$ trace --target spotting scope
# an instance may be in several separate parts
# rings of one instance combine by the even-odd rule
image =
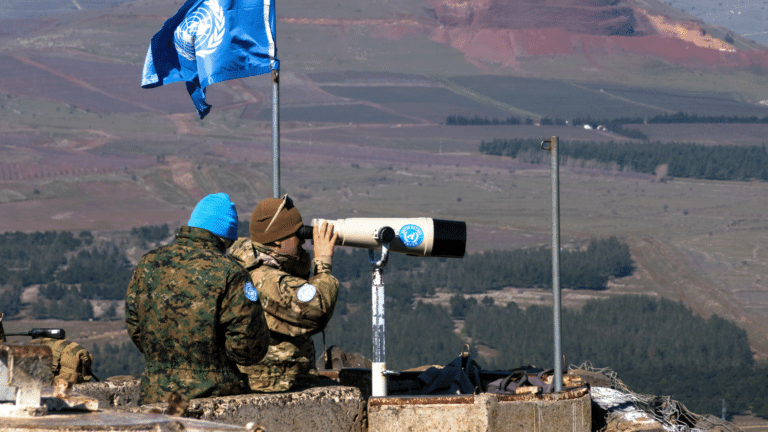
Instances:
[[[312,225],[305,225],[296,233],[300,238],[312,240],[313,227],[325,221],[333,225],[334,231],[338,233],[337,245],[376,250],[381,249],[383,243],[389,243],[389,251],[415,256],[428,257],[451,257],[460,258],[464,256],[466,247],[466,222],[426,218],[351,218],[332,220],[312,219]]]

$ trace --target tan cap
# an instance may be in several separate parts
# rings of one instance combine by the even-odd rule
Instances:
[[[299,212],[288,195],[284,195],[282,199],[274,198],[268,198],[262,201],[257,205],[252,214],[249,227],[250,231],[250,238],[254,241],[264,244],[273,242],[280,239],[287,237],[297,232],[303,225],[303,220]]]

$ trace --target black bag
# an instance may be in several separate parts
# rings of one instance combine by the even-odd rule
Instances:
[[[424,385],[418,393],[426,395],[430,394],[435,395],[444,394],[474,394],[480,392],[482,388],[480,377],[480,367],[475,361],[471,359],[469,345],[465,345],[460,355],[450,363],[441,369],[431,367],[419,375],[418,378]]]

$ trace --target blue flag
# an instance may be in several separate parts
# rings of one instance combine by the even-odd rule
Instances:
[[[142,88],[152,88],[174,82],[185,81],[189,93],[201,119],[209,112],[211,107],[205,100],[205,88],[209,85],[222,81],[267,73],[279,69],[279,61],[276,57],[274,0],[187,0],[174,16],[167,20],[160,31],[152,37],[145,61],[141,84]]]

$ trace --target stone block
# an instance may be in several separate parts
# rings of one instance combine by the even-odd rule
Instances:
[[[74,393],[96,399],[97,399],[100,407],[104,408],[115,407],[137,407],[139,398],[140,380],[132,377],[128,379],[115,380],[111,380],[100,382],[93,382],[77,384],[72,387]]]
[[[333,386],[324,386],[297,391],[269,394],[252,394],[196,399],[189,401],[189,406],[183,416],[203,420],[242,426],[255,423],[270,432],[330,431],[349,432],[362,432],[365,419],[365,402],[359,390],[351,387]],[[130,409],[135,412],[166,412],[169,404],[152,404]]]
[[[591,402],[588,389],[582,388],[561,393],[538,395],[496,395],[488,393],[462,396],[413,396],[371,397],[368,402],[368,419],[370,432],[430,431],[453,432],[519,431],[542,432],[590,432],[592,423],[591,414]]]

